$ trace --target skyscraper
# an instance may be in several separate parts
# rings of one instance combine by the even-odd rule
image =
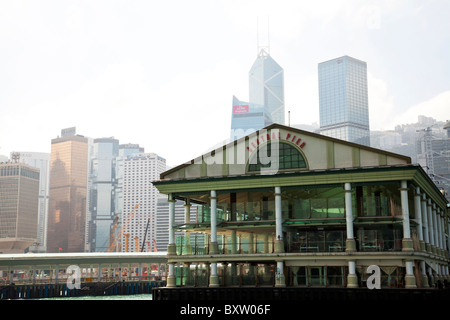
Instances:
[[[249,72],[249,102],[240,101],[235,97],[233,97],[231,131],[230,140],[234,140],[252,132],[263,128],[273,123],[284,124],[285,120],[284,89],[284,71],[276,61],[270,56],[268,48],[260,48],[258,55]]]
[[[159,196],[158,190],[153,186],[152,181],[160,180],[160,174],[166,170],[166,160],[155,153],[137,153],[126,157],[123,162],[123,187],[122,191],[123,197],[123,208],[121,220],[121,225],[124,230],[122,240],[122,252],[128,251],[132,252],[141,250],[144,242],[144,251],[153,251],[154,245],[153,239],[156,239],[156,226],[157,200]],[[150,223],[147,229],[148,221]]]
[[[51,146],[51,153],[49,199],[48,233],[47,244],[47,252],[85,252],[85,243],[87,195],[88,151],[88,138],[76,134],[75,127],[61,130],[61,137],[52,139]]]
[[[233,95],[233,108],[232,112],[231,125],[230,140],[236,140],[240,138],[267,126],[272,123],[270,116],[262,105],[256,105],[252,103],[240,101],[235,97]]]
[[[368,146],[370,145],[369,117],[368,102],[367,75],[367,63],[348,56],[342,57],[319,63],[318,67],[319,89],[320,123],[320,133],[324,135]]]
[[[49,177],[50,157],[50,153],[32,152],[18,152],[16,153],[19,157],[18,161],[39,169],[40,173],[39,185],[38,216],[38,224],[37,241],[29,250],[33,252],[46,252],[47,232],[48,202],[49,198]]]
[[[117,185],[116,172],[116,158],[118,155],[119,145],[119,141],[113,138],[100,138],[94,139],[93,150],[93,156],[91,160],[89,180],[90,178],[89,207],[90,216],[89,227],[89,237],[90,251],[95,252],[107,251],[110,245],[110,239],[112,227],[116,213],[116,201],[115,201]]]
[[[269,55],[268,50],[261,49],[249,73],[249,102],[255,104],[264,106],[264,107],[274,123],[285,124],[284,88],[284,71],[278,63]]]
[[[27,165],[22,163],[5,163],[0,165],[0,253],[23,253],[25,249],[37,241],[38,221],[38,206],[39,184],[39,169]]]

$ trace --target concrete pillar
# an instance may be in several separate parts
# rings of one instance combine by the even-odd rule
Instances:
[[[7,280],[10,286],[13,282],[13,274],[14,270],[10,267],[12,266],[8,266],[7,275]]]
[[[168,195],[169,209],[169,243],[167,249],[167,255],[176,255],[175,233],[174,232],[175,212],[175,200],[172,193]]]
[[[437,220],[436,205],[434,202],[432,205],[432,210],[433,228],[433,235],[434,243],[433,252],[434,254],[438,254],[438,249],[439,245],[438,238],[438,229]]]
[[[275,251],[275,253],[283,253],[284,251],[284,245],[282,229],[282,215],[281,194],[281,188],[279,187],[275,187],[275,207],[276,229]]]
[[[428,267],[428,273],[430,278],[429,283],[430,286],[433,287],[435,283],[434,280],[433,269],[430,267]]]
[[[166,286],[169,287],[176,287],[176,280],[174,270],[174,265],[173,263],[169,263],[168,266],[167,282]]]
[[[191,207],[190,200],[188,197],[185,202],[184,208],[185,210],[185,224],[189,224],[190,222],[190,211]],[[192,254],[192,251],[190,237],[190,232],[186,231],[185,234],[185,245],[186,253],[188,254]]]
[[[424,235],[425,250],[428,251],[429,251],[430,242],[429,237],[429,225],[428,221],[427,204],[426,195],[424,194],[422,194],[421,204],[422,220],[424,228],[423,237]]]
[[[349,261],[348,263],[349,269],[349,273],[347,277],[347,287],[350,288],[357,288],[358,286],[358,281],[356,273],[355,261]]]
[[[217,272],[217,262],[216,264],[215,262],[210,264],[210,276],[209,287],[219,287],[219,280]]]
[[[429,237],[430,243],[428,248],[430,253],[433,253],[434,243],[434,228],[432,214],[432,208],[431,199],[428,199],[427,206],[428,221],[429,231]]]
[[[440,247],[441,251],[440,254],[445,257],[445,228],[443,215],[443,211],[439,208],[439,217],[440,235]]]
[[[59,273],[59,265],[55,265],[55,281],[56,285],[58,283]]]
[[[217,200],[216,191],[211,189],[210,194],[210,212],[211,226],[210,230],[211,230],[210,251],[211,254],[216,254],[218,253],[217,232]]]
[[[265,233],[264,236],[264,253],[269,253],[269,233]]]
[[[441,255],[442,253],[442,233],[441,224],[440,213],[440,209],[438,208],[436,208],[436,226],[437,232],[436,230],[437,238],[437,251],[438,255]]]
[[[428,288],[429,286],[428,279],[426,271],[426,266],[425,261],[422,260],[420,263],[421,263],[422,279],[423,287]]]
[[[237,254],[237,237],[236,230],[232,230],[231,233],[231,253],[233,254]]]
[[[354,237],[353,223],[352,202],[352,195],[351,184],[346,182],[344,186],[345,198],[346,221],[346,230],[347,234],[346,245],[346,251],[349,252],[356,251],[356,243]]]
[[[403,220],[403,234],[402,247],[402,251],[413,251],[413,242],[411,237],[410,226],[409,210],[408,199],[408,192],[407,183],[406,179],[401,181],[401,186],[400,190],[401,198],[402,216]]]
[[[284,269],[284,265],[283,261],[277,261],[276,281],[275,287],[284,287],[286,286],[285,281]]]
[[[405,288],[417,288],[416,283],[416,281],[413,270],[413,262],[411,261],[406,261],[405,264],[406,269],[405,282]]]
[[[422,214],[421,210],[422,208],[421,203],[421,199],[420,188],[416,186],[416,191],[414,197],[414,202],[415,216],[418,224],[417,227],[417,231],[420,245],[421,251],[425,251],[425,244],[423,236],[423,229]]]

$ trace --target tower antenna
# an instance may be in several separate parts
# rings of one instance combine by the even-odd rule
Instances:
[[[261,41],[260,32],[259,33],[260,26],[259,17],[257,17],[257,54],[260,55],[269,55],[270,53],[270,41],[269,22],[269,16],[267,16],[267,39],[264,39],[264,41]]]

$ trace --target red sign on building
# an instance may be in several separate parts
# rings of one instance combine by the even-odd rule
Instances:
[[[236,105],[238,106],[233,106],[233,113],[248,113],[249,111],[249,105]]]

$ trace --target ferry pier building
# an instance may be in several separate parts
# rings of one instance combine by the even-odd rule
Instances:
[[[160,192],[167,195],[170,203],[169,218],[168,274],[167,287],[294,286],[319,287],[365,287],[375,269],[380,274],[381,288],[428,288],[449,280],[449,217],[447,200],[419,165],[413,164],[408,157],[277,124],[273,124],[252,134],[232,142],[188,162],[164,172],[154,184]],[[175,200],[185,202],[185,223],[174,224]],[[195,210],[191,210],[191,204],[196,204]]]

